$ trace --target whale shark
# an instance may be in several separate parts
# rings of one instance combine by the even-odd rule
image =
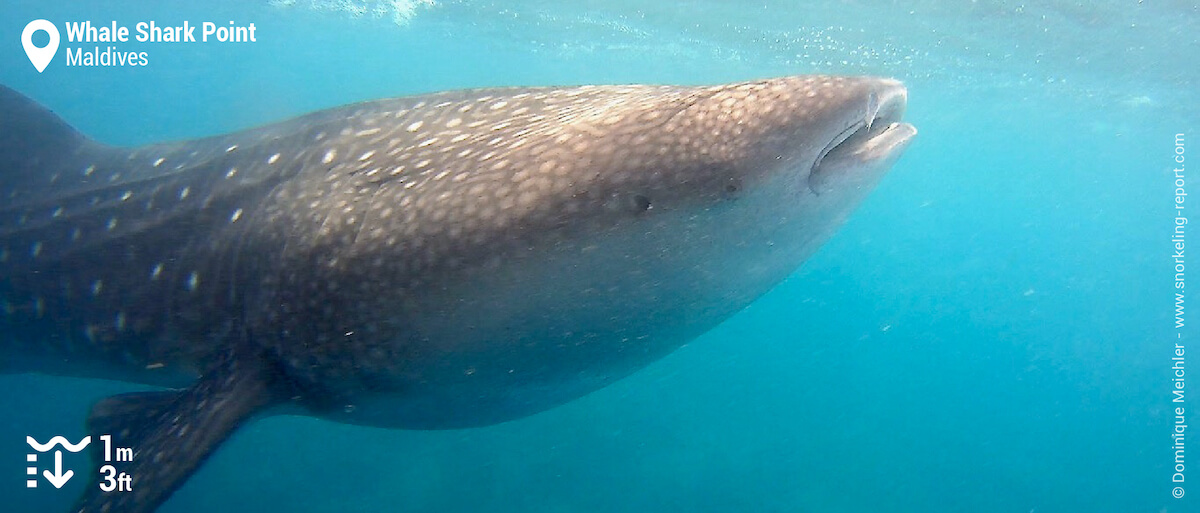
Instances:
[[[916,129],[902,120],[908,92],[899,81],[876,77],[792,76],[706,86],[622,85],[477,89],[362,102],[226,135],[128,148],[93,141],[33,100],[0,85],[0,372],[80,376],[154,385],[158,390],[112,396],[96,403],[86,421],[89,434],[132,449],[132,458],[108,464],[131,477],[131,490],[104,491],[101,472],[95,470],[72,512],[148,512],[157,509],[240,425],[268,414],[306,415],[338,422],[401,429],[459,429],[505,422],[549,409],[628,376],[719,324],[793,273],[854,210],[914,138]],[[106,463],[97,442],[90,451],[97,464]]]

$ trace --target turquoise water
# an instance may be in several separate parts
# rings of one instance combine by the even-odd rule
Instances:
[[[907,119],[921,130],[918,140],[840,232],[786,282],[734,318],[655,365],[592,395],[524,420],[481,429],[437,432],[392,431],[342,425],[299,417],[275,417],[254,423],[237,433],[160,511],[509,511],[564,512],[684,511],[891,512],[1196,512],[1196,498],[1173,499],[1171,356],[1176,337],[1170,246],[1175,133],[1199,134],[1200,12],[1192,2],[1047,2],[818,2],[559,2],[315,3],[159,2],[155,4],[9,1],[0,17],[0,81],[46,104],[81,130],[107,143],[134,144],[222,133],[358,100],[464,87],[594,83],[712,83],[797,73],[879,74],[901,78],[910,87]],[[65,511],[83,486],[78,477],[62,489],[24,489],[25,435],[62,434],[76,441],[92,401],[137,387],[121,383],[29,375],[0,376],[0,496],[4,511]],[[38,75],[18,45],[24,24],[35,18],[121,23],[237,20],[258,26],[256,44],[119,45],[151,57],[146,68],[70,68],[59,58]],[[1189,436],[1186,491],[1200,496],[1200,442]]]

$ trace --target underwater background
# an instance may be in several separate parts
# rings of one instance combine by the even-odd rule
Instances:
[[[802,73],[886,75],[902,79],[910,89],[907,118],[921,134],[878,188],[827,245],[784,283],[732,319],[652,366],[591,395],[526,419],[486,428],[432,432],[382,430],[282,415],[254,422],[235,435],[161,508],[161,512],[623,512],[634,511],[1150,513],[1200,512],[1200,436],[1188,432],[1186,482],[1174,484],[1176,407],[1200,420],[1200,390],[1188,389],[1185,403],[1172,403],[1174,344],[1189,344],[1200,388],[1200,345],[1190,324],[1176,330],[1173,251],[1176,133],[1200,149],[1200,7],[1190,1],[732,1],[394,1],[154,2],[5,0],[0,16],[0,81],[48,106],[79,130],[106,143],[128,145],[225,133],[355,101],[457,88],[594,83],[714,83]],[[124,383],[35,375],[0,375],[0,512],[65,512],[86,482],[77,476],[63,488],[25,488],[25,436],[81,438],[89,405],[107,395],[141,388]],[[62,22],[256,23],[257,43],[117,44],[121,50],[148,52],[146,67],[66,67],[61,54],[39,75],[19,45],[24,24],[39,18]],[[1193,495],[1172,498],[1175,485]]]

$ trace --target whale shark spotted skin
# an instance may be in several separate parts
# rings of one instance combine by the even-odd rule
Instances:
[[[241,424],[256,416],[278,413],[309,415],[341,422],[405,429],[445,429],[487,425],[527,416],[581,396],[634,372],[722,322],[789,275],[829,236],[883,175],[917,132],[901,120],[907,91],[895,80],[866,77],[799,76],[701,87],[634,85],[470,90],[359,103],[229,135],[120,149],[91,141],[27,97],[0,87],[0,370],[109,378],[176,388],[100,400],[87,420],[91,435],[111,434],[116,447],[134,447],[134,461],[113,464],[133,477],[133,492],[102,492],[93,480],[72,511],[152,512]]]

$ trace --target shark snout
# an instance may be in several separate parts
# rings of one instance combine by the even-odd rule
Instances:
[[[860,185],[867,181],[873,181],[883,174],[916,136],[916,127],[902,120],[907,102],[907,91],[901,82],[891,79],[863,79],[867,82],[856,89],[855,93],[846,99],[840,115],[825,143],[814,159],[808,173],[808,187],[817,195],[846,184]]]
[[[702,151],[727,158],[734,168],[744,170],[750,179],[762,178],[764,183],[776,183],[775,178],[792,181],[808,192],[819,194],[840,186],[848,179],[859,185],[873,184],[868,179],[879,177],[912,139],[917,130],[903,120],[907,102],[907,90],[901,82],[889,78],[824,76],[783,77],[761,81],[720,86],[710,89],[711,95],[688,109],[692,119],[709,121],[714,135]]]

